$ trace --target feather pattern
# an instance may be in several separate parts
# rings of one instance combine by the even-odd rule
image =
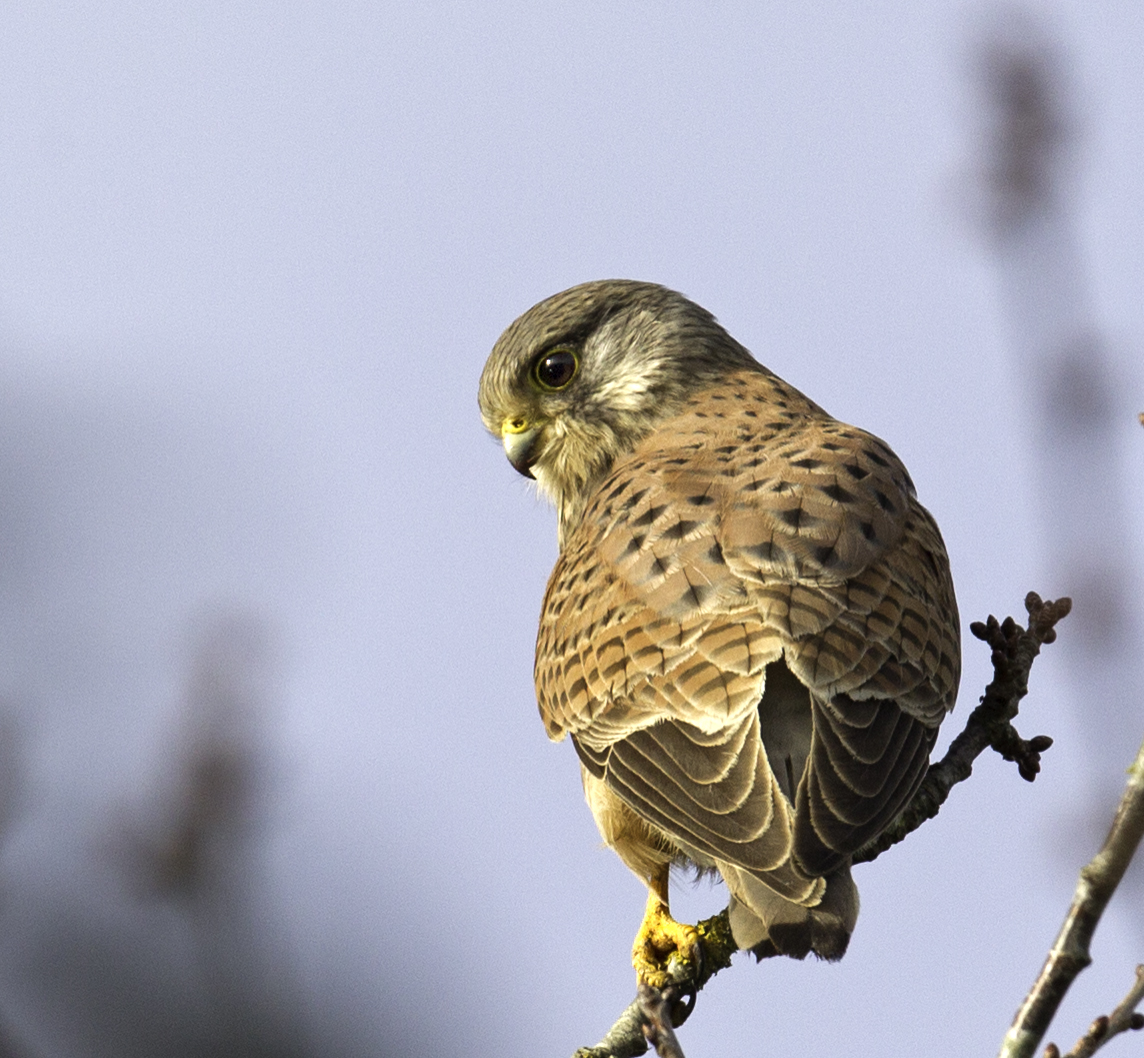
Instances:
[[[535,681],[541,716],[551,739],[570,736],[581,761],[586,796],[605,840],[648,883],[671,861],[719,870],[731,890],[735,938],[760,954],[841,956],[857,916],[857,894],[849,875],[850,856],[884,829],[912,796],[925,771],[938,726],[955,700],[960,666],[959,622],[944,544],[901,462],[884,441],[841,422],[754,360],[705,310],[662,286],[614,280],[584,284],[545,300],[518,319],[498,341],[481,378],[480,405],[487,428],[502,438],[515,467],[535,478],[560,509],[560,554],[548,584],[537,639]],[[536,366],[555,353],[568,369],[556,385],[543,385]]]
[[[957,613],[940,535],[895,454],[877,438],[831,419],[766,372],[744,371],[701,393],[613,468],[566,539],[545,599],[537,646],[536,683],[542,715],[551,738],[571,734],[585,767],[668,838],[703,859],[748,872],[788,899],[801,899],[791,878],[813,879],[837,870],[900,812],[922,779],[939,722],[953,703],[960,668]],[[767,674],[785,667],[806,693],[811,745],[784,796],[760,733],[760,713],[767,714]]]

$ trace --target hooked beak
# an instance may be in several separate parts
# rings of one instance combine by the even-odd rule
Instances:
[[[502,443],[509,462],[522,475],[533,478],[531,467],[537,457],[537,444],[542,431],[542,424],[533,423],[521,418],[509,418],[502,423],[501,432]]]

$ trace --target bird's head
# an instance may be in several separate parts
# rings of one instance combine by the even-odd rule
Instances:
[[[749,353],[728,335],[709,312],[678,294],[658,285],[624,280],[604,280],[579,285],[540,302],[511,324],[494,346],[480,379],[479,403],[484,425],[502,443],[510,462],[520,472],[533,478],[560,509],[562,526],[576,521],[591,491],[618,458],[631,451],[656,425],[675,414],[691,394],[710,385],[733,370],[759,366]]]

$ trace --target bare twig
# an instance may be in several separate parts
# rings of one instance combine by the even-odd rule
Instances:
[[[1070,612],[1070,599],[1043,602],[1036,593],[1029,593],[1024,601],[1029,617],[1029,629],[1022,628],[1011,617],[1000,623],[991,615],[985,623],[974,623],[972,631],[991,646],[994,676],[981,700],[941,761],[931,766],[921,787],[910,804],[879,840],[867,846],[853,858],[856,863],[872,860],[937,814],[953,786],[970,776],[974,760],[990,745],[1006,759],[1016,761],[1021,775],[1031,782],[1039,770],[1039,755],[1052,744],[1045,735],[1023,741],[1011,724],[1027,691],[1030,668],[1042,645],[1055,640],[1055,624]],[[572,1058],[637,1058],[649,1049],[644,1027],[648,1024],[647,1003],[642,994],[630,1003],[597,1046],[577,1050]],[[695,996],[713,976],[730,965],[733,953],[738,950],[731,933],[727,909],[697,925],[702,947],[701,970],[696,981],[677,981]],[[682,1013],[673,1008],[674,1026],[680,1026],[691,1008]],[[659,1051],[660,1055],[682,1055],[674,1041],[675,1051]]]
[[[1030,623],[1025,630],[1010,617],[999,623],[991,614],[986,623],[974,622],[970,630],[991,647],[994,676],[977,706],[970,715],[962,732],[954,739],[942,760],[929,768],[923,783],[908,806],[877,840],[865,847],[854,858],[854,863],[869,862],[937,814],[953,786],[971,776],[974,760],[990,745],[1007,760],[1015,761],[1022,777],[1032,782],[1040,768],[1040,754],[1049,748],[1053,741],[1045,735],[1023,740],[1011,724],[1027,691],[1030,668],[1042,645],[1055,641],[1055,625],[1071,610],[1071,599],[1043,602],[1036,593],[1030,592],[1024,600]]]
[[[1144,998],[1144,965],[1136,968],[1136,981],[1126,996],[1110,1015],[1102,1015],[1095,1019],[1089,1029],[1064,1058],[1089,1058],[1107,1042],[1124,1031],[1144,1029],[1144,1013],[1136,1012],[1136,1008]],[[1044,1058],[1061,1058],[1059,1048],[1051,1042],[1045,1049]]]
[[[1090,943],[1103,912],[1127,868],[1144,833],[1144,748],[1142,744],[1133,765],[1111,829],[1101,850],[1081,871],[1073,901],[1060,932],[1049,953],[1041,972],[1017,1014],[1002,1043],[998,1058],[1027,1058],[1033,1054],[1069,987],[1078,974],[1091,963]],[[1137,996],[1125,1015],[1135,1025],[1132,1013],[1141,996]],[[1125,1003],[1134,998],[1131,992]]]
[[[1125,1031],[1144,1029],[1144,1013],[1137,1012],[1136,1008],[1144,998],[1144,966],[1137,966],[1135,983],[1111,1015],[1102,1015],[1094,1020],[1088,1031],[1064,1058],[1088,1058],[1113,1037]],[[1046,1058],[1053,1052],[1057,1051],[1056,1046],[1050,1043],[1046,1051]]]

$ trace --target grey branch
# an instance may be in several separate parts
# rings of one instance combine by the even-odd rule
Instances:
[[[673,1029],[683,1023],[693,1007],[695,996],[702,984],[695,986],[689,983],[677,961],[669,972],[680,975],[661,991],[641,982],[636,997],[597,1046],[577,1050],[572,1058],[635,1058],[646,1053],[650,1043],[660,1058],[684,1058],[684,1054]],[[702,981],[708,979],[701,974]]]
[[[1143,743],[1133,764],[1110,831],[1100,851],[1081,871],[1072,902],[1060,932],[1049,953],[1041,972],[1017,1014],[1002,1043],[998,1058],[1027,1058],[1034,1053],[1073,980],[1091,963],[1090,944],[1102,914],[1125,872],[1144,833],[1144,747]],[[1141,998],[1136,995],[1130,1014]]]
[[[912,802],[879,839],[858,852],[853,862],[869,862],[937,814],[953,786],[969,777],[975,760],[988,746],[1016,764],[1023,778],[1032,782],[1040,768],[1040,756],[1052,743],[1045,735],[1024,741],[1011,724],[1027,691],[1030,668],[1042,645],[1055,641],[1055,624],[1070,612],[1071,602],[1068,598],[1046,602],[1031,591],[1024,602],[1030,620],[1026,629],[1009,617],[1000,623],[991,614],[986,622],[971,625],[972,632],[991,647],[994,678],[941,761],[932,765]],[[736,948],[730,929],[727,909],[696,926],[701,938],[702,964],[698,980],[674,982],[671,996],[659,997],[654,990],[641,988],[639,996],[626,1008],[598,1045],[577,1050],[572,1058],[635,1058],[647,1052],[650,1038],[661,1058],[684,1058],[670,1024],[664,1034],[655,1024],[655,1015],[672,1008],[674,1027],[680,1026],[692,1007],[680,1010],[675,1002],[680,988],[694,998],[711,977],[729,965]]]
[[[574,1053],[573,1058],[635,1058],[646,1053],[648,1049],[648,1042],[642,1030],[643,1016],[638,998],[627,1007],[600,1042],[594,1047],[580,1048]]]
[[[1133,987],[1111,1015],[1102,1015],[1094,1020],[1089,1029],[1064,1058],[1088,1058],[1113,1037],[1128,1030],[1139,1030],[1144,1028],[1144,1014],[1137,1012],[1136,1008],[1144,998],[1144,966],[1138,966]],[[1044,1058],[1061,1058],[1059,1050],[1055,1044],[1049,1043],[1044,1053]]]

